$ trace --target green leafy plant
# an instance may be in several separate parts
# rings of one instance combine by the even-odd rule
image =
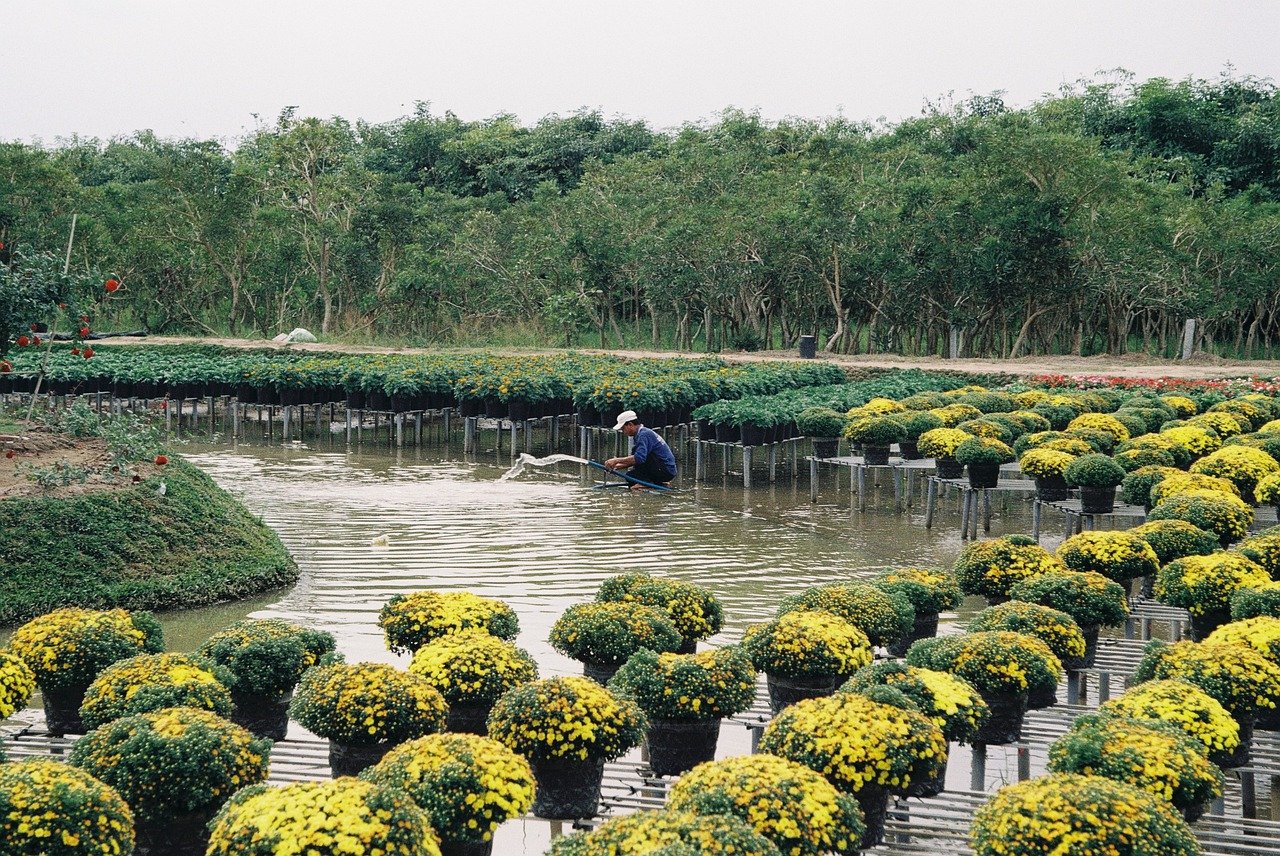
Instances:
[[[1069,485],[1078,487],[1105,488],[1114,488],[1124,480],[1126,473],[1124,469],[1111,458],[1104,454],[1095,454],[1082,455],[1069,464],[1064,472],[1065,479]]]
[[[689,722],[713,720],[740,713],[753,703],[756,690],[755,669],[746,653],[736,645],[711,651],[689,655],[661,654],[645,649],[633,655],[610,682],[609,687],[633,699],[651,719]]]
[[[580,661],[608,665],[618,665],[643,648],[672,653],[680,647],[682,639],[674,624],[663,610],[635,602],[595,602],[571,606],[553,625],[550,636],[552,647],[561,653]]]
[[[958,462],[967,465],[999,465],[1012,462],[1014,458],[1014,454],[1011,448],[1004,443],[997,439],[984,437],[973,437],[964,441],[956,448],[955,457]]]
[[[488,720],[490,736],[532,761],[554,758],[586,760],[612,760],[642,742],[647,725],[646,716],[635,702],[615,694],[590,679],[575,677],[557,677],[523,684],[510,690],[498,700]]]
[[[838,616],[863,632],[873,645],[888,646],[910,633],[914,624],[915,610],[908,598],[899,595],[890,590],[867,583],[832,583],[827,585],[812,587],[797,595],[783,597],[778,610],[779,616],[799,610],[822,610]]]
[[[390,665],[370,663],[333,663],[314,667],[305,673],[290,704],[290,716],[315,734],[339,743],[351,745],[370,745],[399,742],[443,730],[447,706],[442,694],[422,677],[397,670]]]
[[[1081,627],[1102,626],[1115,626],[1123,623],[1130,612],[1126,590],[1117,583],[1098,573],[1062,570],[1047,572],[1018,582],[1009,589],[1009,597],[1014,600],[1042,604],[1069,614]]]
[[[231,689],[237,693],[281,697],[292,691],[306,670],[335,650],[335,640],[331,633],[309,629],[280,619],[246,619],[212,635],[197,651],[199,655],[224,668],[232,679]]]

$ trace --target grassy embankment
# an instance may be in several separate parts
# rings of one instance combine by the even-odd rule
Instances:
[[[175,457],[165,469],[132,486],[68,496],[30,496],[0,500],[0,624],[13,624],[63,605],[157,609],[198,606],[246,596],[295,582],[299,570],[273,531],[197,468]]]

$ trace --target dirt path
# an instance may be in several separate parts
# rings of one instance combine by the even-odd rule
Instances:
[[[1215,379],[1254,376],[1268,378],[1280,378],[1280,361],[1236,361],[1200,354],[1187,361],[1167,361],[1140,354],[1111,357],[1038,356],[1012,360],[970,358],[947,360],[934,357],[903,357],[892,355],[868,355],[848,356],[820,354],[819,358],[849,368],[918,369],[980,373],[1001,373],[1023,376],[1044,374],[1101,375],[1137,378]],[[560,349],[479,349],[384,347],[327,343],[281,345],[269,340],[156,336],[145,338],[103,339],[99,344],[206,344],[240,348],[265,348],[323,352],[424,354],[444,352],[553,353]],[[698,357],[706,354],[681,352],[579,348],[578,352],[616,355],[626,357]],[[798,358],[794,350],[746,353],[728,352],[719,355],[730,362],[751,362]]]

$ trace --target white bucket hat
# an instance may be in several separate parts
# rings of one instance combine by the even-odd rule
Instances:
[[[634,410],[626,410],[619,414],[614,430],[617,431],[621,431],[625,424],[632,421],[637,421],[639,417]]]

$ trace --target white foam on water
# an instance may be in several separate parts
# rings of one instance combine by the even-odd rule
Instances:
[[[541,458],[536,458],[526,453],[521,453],[516,463],[505,473],[500,477],[499,481],[507,481],[515,478],[522,474],[527,466],[543,467],[565,462],[571,462],[581,464],[588,464],[589,460],[566,454],[555,454]]]

